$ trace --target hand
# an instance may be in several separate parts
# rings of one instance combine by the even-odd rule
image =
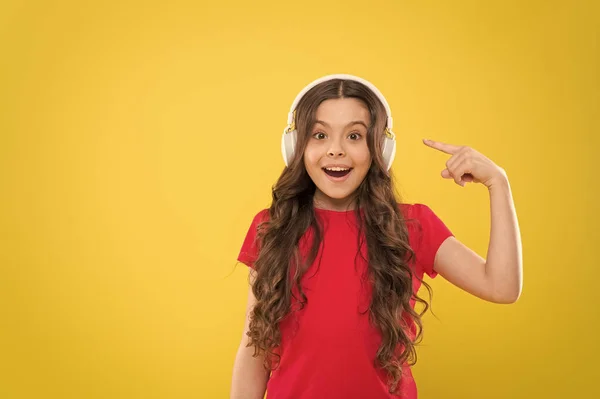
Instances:
[[[424,144],[447,154],[451,155],[446,164],[446,168],[441,173],[442,178],[452,179],[463,188],[467,182],[482,183],[489,189],[497,182],[507,181],[506,172],[489,159],[482,154],[467,146],[458,146],[430,140],[423,140]]]

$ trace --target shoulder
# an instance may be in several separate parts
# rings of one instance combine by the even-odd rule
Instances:
[[[449,229],[438,215],[428,205],[420,203],[408,204],[399,203],[399,206],[404,219],[404,222],[410,233],[442,234],[445,235],[450,233]]]
[[[238,256],[238,261],[243,263],[252,268],[254,268],[254,263],[257,259],[261,244],[257,239],[260,224],[268,219],[269,215],[268,209],[264,209],[259,211],[254,215],[251,223],[248,229]]]
[[[270,216],[269,209],[261,209],[255,213],[252,219],[251,225],[251,229],[256,230],[261,223],[268,221]]]
[[[419,203],[413,204],[399,204],[401,210],[404,216],[411,246],[415,251],[415,255],[416,261],[423,272],[428,274],[432,278],[436,276],[434,268],[435,257],[440,246],[447,238],[453,235],[451,231],[429,206]]]
[[[398,203],[399,208],[403,216],[406,221],[419,221],[425,219],[429,219],[436,216],[430,207],[424,204],[420,203]]]
[[[258,222],[260,223],[261,222],[268,221],[270,213],[268,208],[266,208],[261,210],[256,213],[253,220]]]
[[[427,205],[419,203],[413,204],[399,204],[401,211],[403,215],[405,224],[408,228],[409,234],[419,233],[419,235],[424,236],[429,239],[437,240],[439,238],[444,238],[453,234],[450,230],[437,214]]]

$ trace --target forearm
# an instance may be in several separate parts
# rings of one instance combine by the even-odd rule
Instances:
[[[499,302],[515,302],[520,295],[522,287],[522,246],[517,217],[508,178],[500,180],[489,187],[491,218],[491,226],[490,239],[485,267],[486,277],[491,285],[493,294]]]
[[[263,399],[266,391],[267,382],[269,377],[269,372],[265,370],[262,356],[257,357],[253,357],[254,347],[245,347],[245,340],[240,345],[236,357],[234,365],[231,390],[230,399]]]

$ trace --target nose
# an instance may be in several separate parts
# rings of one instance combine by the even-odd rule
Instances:
[[[331,146],[330,147],[327,152],[328,156],[331,157],[342,157],[346,154],[342,147],[337,141],[338,140],[332,140]]]

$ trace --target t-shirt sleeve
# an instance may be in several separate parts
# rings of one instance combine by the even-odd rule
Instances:
[[[437,277],[437,273],[434,269],[434,262],[436,254],[440,246],[445,240],[454,235],[443,222],[428,206],[421,204],[415,204],[413,207],[413,217],[417,223],[418,243],[415,252],[416,260],[424,272],[431,278]]]
[[[268,214],[268,209],[265,209],[256,214],[253,219],[242,244],[237,260],[243,263],[249,267],[254,269],[254,263],[258,257],[260,248],[260,244],[257,239],[257,230],[260,223],[267,220]]]

